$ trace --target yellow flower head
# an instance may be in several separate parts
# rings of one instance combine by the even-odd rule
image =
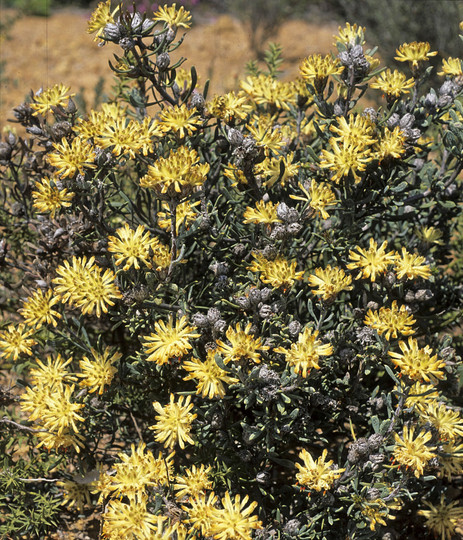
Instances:
[[[79,363],[81,372],[76,375],[81,378],[80,386],[87,387],[90,393],[98,391],[99,395],[103,394],[105,387],[109,385],[117,372],[117,368],[112,365],[122,357],[121,353],[111,351],[107,346],[102,354],[91,348],[92,355],[91,359],[85,355]]]
[[[226,394],[224,383],[229,384],[237,383],[238,379],[231,377],[228,373],[218,366],[215,360],[215,356],[217,352],[215,349],[210,349],[207,353],[207,357],[204,362],[198,359],[194,358],[188,361],[183,362],[182,367],[190,373],[183,380],[193,380],[197,381],[197,389],[196,393],[202,395],[202,397],[211,399],[215,397],[223,398]]]
[[[256,167],[258,173],[268,177],[263,182],[267,189],[271,187],[279,180],[281,186],[286,184],[288,180],[297,175],[301,164],[297,162],[294,163],[294,152],[290,152],[288,155],[280,157],[268,158]]]
[[[458,437],[463,436],[463,420],[460,416],[459,412],[448,407],[444,404],[440,404],[435,401],[428,403],[419,409],[420,419],[421,423],[429,423],[435,427],[439,432],[440,438],[445,441],[454,440]]]
[[[190,412],[194,406],[191,402],[191,396],[180,396],[177,402],[175,402],[175,396],[171,393],[169,404],[163,406],[158,402],[153,402],[153,407],[158,414],[155,418],[156,424],[149,428],[156,432],[155,437],[156,441],[164,444],[165,447],[172,448],[178,443],[181,449],[185,449],[185,443],[193,444],[194,442],[190,435],[191,426],[197,415]]]
[[[190,523],[193,530],[198,531],[205,537],[211,536],[211,528],[218,501],[217,496],[212,492],[207,495],[201,493],[195,496],[192,496],[188,501],[188,506],[182,505],[182,508],[189,517],[185,521],[186,523]]]
[[[35,189],[32,193],[32,196],[34,200],[33,206],[41,213],[49,213],[52,220],[54,218],[57,211],[58,210],[63,207],[70,207],[74,194],[73,192],[69,192],[66,188],[59,189],[51,179],[45,177],[40,181],[36,182]]]
[[[429,432],[421,432],[414,436],[414,427],[409,428],[404,425],[402,437],[395,433],[394,436],[396,443],[393,450],[394,460],[406,468],[411,468],[414,472],[414,474],[418,479],[423,473],[424,468],[431,459],[437,455],[433,452],[437,447],[427,447],[426,445],[431,439],[433,435]]]
[[[349,257],[352,262],[347,265],[347,269],[360,269],[355,279],[368,278],[373,282],[375,282],[377,275],[385,273],[390,265],[394,263],[396,259],[396,254],[391,251],[386,253],[387,241],[384,241],[379,248],[376,241],[372,238],[370,238],[368,250],[358,247],[354,248],[358,251],[349,250]]]
[[[187,497],[197,497],[205,494],[206,490],[212,489],[212,481],[208,478],[212,468],[208,465],[207,469],[203,464],[199,468],[192,464],[192,467],[185,470],[183,475],[177,475],[175,479],[176,482],[173,487],[176,492],[175,497],[179,500],[186,496]]]
[[[450,439],[450,440],[442,445],[443,453],[439,455],[439,460],[441,467],[441,472],[443,476],[451,480],[453,476],[460,476],[463,472],[463,444],[459,444]]]
[[[177,232],[181,226],[184,225],[185,229],[189,229],[190,224],[194,222],[198,217],[198,213],[195,211],[197,206],[201,204],[201,201],[197,201],[193,203],[186,201],[177,205],[175,213],[176,228]],[[168,203],[164,201],[162,204],[163,211],[158,212],[158,226],[169,232],[171,231],[172,221],[172,215]]]
[[[410,62],[412,70],[416,70],[422,62],[428,61],[430,57],[437,55],[437,51],[430,51],[430,44],[427,42],[414,42],[410,43],[405,43],[399,46],[399,47],[396,51],[397,56],[394,59],[401,62]]]
[[[192,135],[198,128],[201,125],[202,121],[197,112],[196,109],[189,109],[184,103],[180,106],[175,106],[171,108],[166,108],[160,113],[158,126],[161,131],[165,134],[173,132],[183,139],[187,134]]]
[[[370,85],[371,88],[378,89],[382,91],[386,95],[389,100],[400,97],[403,94],[408,94],[410,90],[414,85],[415,83],[413,78],[407,79],[405,75],[397,69],[393,71],[388,68],[380,73]]]
[[[281,221],[277,215],[277,209],[278,205],[273,204],[271,201],[265,202],[262,200],[257,202],[254,208],[247,206],[244,214],[244,218],[243,223],[263,224],[270,225],[274,223],[281,223]]]
[[[81,137],[77,136],[72,140],[71,145],[64,137],[60,143],[53,143],[55,152],[48,154],[47,159],[50,164],[57,169],[57,175],[64,177],[72,177],[77,173],[84,175],[85,169],[97,167],[93,162],[95,158],[95,153],[91,144],[84,141]]]
[[[36,331],[32,329],[26,329],[26,324],[9,324],[6,328],[0,331],[0,357],[12,358],[15,362],[21,354],[32,355],[32,348],[37,342],[31,337]]]
[[[299,471],[296,476],[299,485],[318,492],[329,490],[332,486],[335,480],[339,478],[346,469],[332,469],[333,461],[325,461],[327,456],[327,449],[323,450],[322,455],[315,461],[310,453],[303,448],[299,454],[299,458],[303,461],[303,465],[296,463],[296,467]]]
[[[104,538],[114,539],[119,538],[131,539],[140,538],[168,538],[168,536],[164,536],[164,522],[167,517],[152,514],[146,507],[147,501],[147,496],[143,495],[136,499],[130,499],[128,503],[118,499],[112,499],[108,504],[104,514],[104,518],[102,530]]]
[[[296,93],[294,85],[291,83],[278,80],[269,75],[260,74],[256,76],[250,76],[240,82],[241,89],[258,105],[269,105],[275,108],[289,111],[291,105],[295,105],[296,101]]]
[[[340,75],[344,69],[339,60],[331,55],[322,56],[319,54],[314,54],[304,59],[300,67],[300,73],[303,79],[313,84],[318,93],[322,92],[330,75]]]
[[[423,226],[416,231],[418,237],[421,241],[429,246],[433,244],[439,245],[443,245],[442,236],[442,231],[432,226],[429,227]]]
[[[52,324],[55,328],[57,325],[57,319],[61,319],[61,314],[54,310],[53,306],[59,303],[59,297],[53,296],[53,292],[50,288],[44,295],[42,289],[38,289],[24,301],[22,307],[19,311],[28,326],[33,327],[37,329],[41,328],[43,324]]]
[[[340,43],[346,46],[351,45],[364,45],[365,41],[364,39],[365,27],[358,26],[357,24],[351,25],[347,22],[344,28],[340,26],[338,28],[338,34],[334,36],[335,40],[335,44]]]
[[[62,388],[64,384],[76,381],[76,377],[65,368],[72,362],[72,358],[65,359],[58,353],[55,358],[49,355],[47,356],[46,363],[43,363],[38,357],[36,360],[38,367],[30,369],[31,381],[36,387],[41,386],[46,388],[50,391],[56,390],[59,392]]]
[[[161,158],[156,162],[148,167],[148,173],[140,179],[140,186],[146,188],[152,188],[160,195],[165,195],[171,198],[183,198],[190,194],[195,187],[203,184],[209,171],[210,167],[209,163],[199,164],[199,156],[196,150],[181,146],[176,150],[172,150],[170,154],[167,158]]]
[[[450,503],[446,503],[444,494],[441,494],[440,503],[435,506],[428,501],[423,501],[428,508],[428,510],[419,510],[418,514],[426,518],[425,526],[433,532],[434,537],[440,537],[441,540],[451,540],[454,536],[457,526],[463,518],[463,507],[459,506],[459,501],[457,500]]]
[[[94,40],[99,42],[103,34],[105,26],[110,23],[114,23],[114,16],[120,7],[116,7],[111,13],[111,0],[107,0],[107,1],[99,3],[93,12],[87,24],[87,33],[91,34],[95,33]]]
[[[178,10],[175,3],[173,3],[172,6],[160,6],[158,10],[154,13],[153,18],[154,21],[160,21],[165,23],[172,28],[175,29],[179,27],[190,28],[191,14],[182,5]]]
[[[409,253],[404,246],[402,247],[401,254],[398,253],[395,261],[395,269],[399,280],[405,278],[409,280],[418,278],[427,279],[431,276],[431,271],[429,265],[423,264],[425,261],[425,257]]]
[[[148,361],[152,361],[160,365],[167,363],[170,359],[183,357],[192,347],[189,340],[193,338],[200,337],[200,334],[195,333],[196,328],[188,326],[186,317],[184,315],[174,323],[170,317],[167,324],[161,320],[156,322],[154,328],[154,332],[144,338],[145,340],[143,345]]]
[[[426,408],[428,404],[433,402],[439,399],[439,393],[435,387],[431,384],[424,384],[418,381],[413,384],[410,388],[410,391],[407,398],[405,402],[405,408],[411,408],[415,406],[417,409],[422,410]]]
[[[463,75],[462,59],[449,57],[448,59],[443,59],[442,64],[442,71],[437,74],[441,76],[459,77]]]
[[[298,185],[305,195],[305,197],[294,195],[290,195],[291,199],[300,200],[308,203],[311,208],[323,219],[329,219],[329,214],[326,209],[334,206],[336,202],[336,198],[335,194],[327,183],[321,182],[316,182],[312,180],[307,190],[303,184],[299,183]]]
[[[247,103],[247,96],[241,91],[237,94],[233,91],[230,92],[222,95],[214,96],[211,101],[207,102],[206,109],[210,115],[220,119],[227,123],[231,123],[235,119],[245,119],[253,108]]]
[[[94,256],[87,260],[87,257],[73,257],[71,266],[67,260],[62,265],[57,268],[58,277],[52,281],[57,285],[55,293],[59,294],[62,302],[81,309],[82,313],[91,315],[95,312],[97,317],[101,317],[102,312],[107,314],[109,306],[115,305],[113,299],[123,298],[115,282],[115,275],[112,270],[107,269],[103,272],[102,268],[95,264]]]
[[[127,223],[124,226],[116,230],[117,237],[113,236],[108,236],[108,251],[115,254],[115,261],[118,266],[125,263],[122,269],[126,271],[133,266],[137,271],[140,267],[139,261],[149,268],[152,268],[151,257],[151,248],[153,242],[148,231],[146,233],[143,225],[139,225],[135,231],[131,229]]]
[[[82,422],[86,419],[78,413],[86,406],[82,403],[76,403],[72,401],[75,385],[63,384],[55,387],[53,392],[46,394],[39,421],[43,428],[50,432],[54,433],[58,436],[68,432],[78,434],[79,430],[78,423]]]
[[[362,142],[356,143],[340,142],[332,137],[329,142],[331,150],[322,149],[321,156],[320,167],[329,169],[332,173],[331,178],[333,182],[338,183],[345,177],[352,175],[356,184],[361,181],[361,173],[365,170],[367,166],[374,158],[369,145],[367,145]]]
[[[318,363],[321,356],[330,356],[333,352],[333,348],[331,344],[324,344],[318,338],[319,332],[310,327],[306,327],[303,332],[299,334],[297,342],[292,344],[290,349],[286,349],[282,347],[275,348],[274,352],[280,353],[285,355],[285,359],[289,366],[294,367],[295,372],[305,378],[310,374],[311,369],[321,369]]]
[[[35,111],[33,115],[44,114],[53,109],[53,107],[64,106],[74,94],[69,94],[70,88],[60,83],[43,91],[44,90],[39,91],[33,98],[33,100],[29,107]]]
[[[374,153],[374,158],[378,160],[380,163],[387,159],[399,159],[405,152],[405,136],[398,126],[391,130],[386,127],[380,138],[373,147]]]
[[[269,260],[257,253],[253,253],[254,260],[248,268],[251,271],[260,273],[260,278],[263,283],[270,284],[275,288],[279,288],[281,287],[285,289],[290,288],[294,285],[295,281],[299,281],[303,279],[304,271],[296,271],[297,261],[288,262],[284,257],[278,256],[273,260]]]
[[[247,494],[242,501],[240,495],[236,495],[233,502],[228,490],[222,500],[223,509],[215,509],[212,514],[212,520],[210,532],[214,539],[221,540],[236,539],[251,540],[253,530],[262,528],[262,523],[258,520],[257,516],[251,514],[257,506],[257,502],[252,502],[246,508],[249,498]]]
[[[239,322],[234,329],[231,326],[227,329],[226,334],[227,340],[231,343],[228,345],[219,339],[217,342],[218,347],[217,352],[223,356],[225,365],[231,361],[238,362],[244,359],[248,359],[256,363],[260,363],[261,360],[259,351],[265,351],[269,349],[269,347],[262,344],[261,338],[255,338],[253,334],[249,334],[253,323],[248,323],[243,331]]]
[[[394,300],[390,308],[381,307],[378,311],[369,310],[365,318],[364,323],[369,326],[377,330],[380,335],[385,334],[386,341],[392,337],[397,338],[399,333],[406,336],[416,333],[412,327],[416,322],[416,321],[403,304],[399,309],[395,300]]]
[[[418,346],[418,341],[410,336],[407,343],[403,341],[399,341],[399,347],[402,353],[392,352],[387,353],[391,356],[393,362],[400,370],[402,375],[405,375],[414,381],[434,382],[438,379],[444,379],[444,372],[445,362],[437,358],[437,354],[432,357],[432,350],[428,345],[421,349]]]
[[[351,275],[346,275],[343,269],[338,267],[332,267],[328,264],[326,268],[317,268],[314,270],[315,274],[311,274],[308,279],[309,285],[314,288],[313,293],[319,296],[326,301],[331,301],[340,292],[344,290],[353,290],[352,279]]]
[[[352,113],[347,116],[349,117],[340,116],[336,117],[336,124],[330,124],[330,131],[338,135],[331,139],[344,145],[363,146],[367,146],[373,144],[376,140],[374,132],[374,126],[368,117]]]

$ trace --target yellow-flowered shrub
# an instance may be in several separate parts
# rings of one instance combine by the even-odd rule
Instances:
[[[400,68],[384,68],[365,44],[365,28],[349,24],[339,30],[332,54],[303,58],[296,80],[277,79],[280,49],[272,46],[261,69],[256,62],[236,89],[223,96],[208,96],[194,69],[186,73],[177,50],[192,20],[185,7],[161,6],[150,19],[106,1],[97,7],[88,27],[98,40],[115,49],[115,94],[85,115],[77,109],[70,89],[60,82],[36,94],[13,111],[26,132],[24,138],[7,131],[0,145],[2,200],[0,236],[1,305],[0,362],[2,371],[0,448],[5,459],[0,477],[0,536],[7,538],[53,538],[66,529],[104,539],[317,539],[437,536],[449,540],[459,534],[463,512],[457,501],[463,472],[463,438],[460,325],[463,301],[459,258],[463,155],[462,61],[451,57],[442,66],[440,87],[422,92],[434,51],[424,42],[403,43],[396,52]],[[360,98],[366,89],[379,105],[365,108]]]

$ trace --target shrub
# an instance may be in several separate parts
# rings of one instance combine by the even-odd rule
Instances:
[[[183,71],[178,32],[189,27],[189,12],[175,6],[160,8],[151,18],[111,8],[109,2],[99,4],[88,26],[100,41],[119,48],[111,65],[116,81],[111,100],[82,117],[62,82],[32,96],[14,112],[26,135],[7,132],[0,146],[2,179],[1,302],[4,320],[0,333],[0,346],[4,383],[0,396],[5,407],[0,442],[4,463],[0,481],[0,532],[6,537],[42,537],[64,529],[101,538],[321,539],[398,537],[414,538],[432,533],[448,539],[457,533],[463,512],[458,503],[462,477],[462,417],[458,331],[462,307],[458,223],[463,148],[461,95],[463,76],[461,60],[448,58],[442,67],[440,88],[421,93],[433,52],[425,42],[402,45],[396,52],[405,72],[379,69],[373,51],[364,50],[364,28],[346,25],[336,38],[337,54],[304,58],[297,80],[279,81],[280,47],[271,46],[263,66],[254,63],[236,91],[209,99],[206,85],[201,93],[195,69]],[[385,95],[380,109],[364,108],[360,98],[369,86]]]

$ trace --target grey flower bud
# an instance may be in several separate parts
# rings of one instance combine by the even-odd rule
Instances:
[[[266,287],[262,288],[264,289],[260,289],[261,297],[261,301],[264,302],[265,302],[271,297],[272,291],[270,288]]]
[[[155,23],[152,20],[147,18],[143,21],[141,29],[141,33],[144,34],[148,33],[151,30]]]
[[[234,128],[228,128],[227,135],[227,137],[230,143],[234,146],[238,146],[242,144],[244,138],[242,132]]]
[[[378,433],[374,434],[372,434],[368,439],[368,443],[370,451],[376,451],[381,445],[384,439],[382,435]]]
[[[415,300],[419,302],[424,302],[430,300],[434,295],[434,293],[429,289],[421,289],[415,292]]]
[[[213,324],[220,318],[220,310],[217,308],[213,307],[208,310],[207,317],[210,323]]]
[[[376,122],[378,114],[376,110],[375,109],[371,107],[368,107],[364,109],[362,116],[369,118],[370,121],[372,122]]]
[[[379,498],[381,493],[379,489],[375,488],[370,488],[367,490],[366,499],[369,501],[371,501]]]
[[[250,308],[251,302],[250,304],[250,299],[246,296],[242,296],[237,298],[236,297],[236,302],[239,307],[244,310],[246,310]]]
[[[262,472],[257,473],[256,478],[257,483],[265,486],[269,485],[270,481],[270,474],[266,471],[260,471]]]
[[[103,34],[106,39],[117,43],[120,39],[122,36],[121,29],[119,24],[112,23],[108,23],[104,28]]]
[[[302,326],[300,322],[296,320],[293,320],[288,326],[288,330],[290,335],[293,337],[295,337],[300,333]]]
[[[436,95],[435,92],[430,92],[425,96],[424,103],[425,107],[430,108],[434,108],[436,105],[438,100]]]
[[[131,22],[131,28],[134,32],[135,31],[140,28],[143,22],[143,19],[140,13],[139,12],[135,12],[133,15]]]
[[[344,105],[345,105],[343,101],[337,100],[334,105],[333,111],[335,116],[342,116],[344,112]]]
[[[259,312],[259,316],[264,319],[266,319],[270,318],[273,314],[271,306],[267,305],[268,304],[264,304],[260,307]]]
[[[201,313],[194,313],[192,317],[192,324],[200,328],[205,328],[209,326],[210,322],[207,317],[207,316]]]
[[[72,127],[70,123],[66,121],[61,121],[63,122],[57,122],[52,126],[52,130],[53,136],[57,139],[62,139],[62,138],[67,136],[72,131]]]
[[[225,320],[220,319],[215,322],[213,327],[215,332],[219,333],[223,333],[226,329],[227,328],[227,324]]]
[[[26,132],[36,136],[40,136],[43,135],[43,131],[37,126],[31,126],[26,128]]]
[[[156,60],[156,64],[160,71],[162,71],[166,70],[170,63],[170,56],[167,52],[163,52],[158,55]]]
[[[255,288],[251,288],[248,293],[248,297],[250,302],[253,304],[257,305],[261,300],[261,293],[260,289]]]
[[[398,125],[400,120],[400,118],[399,114],[395,113],[393,113],[389,118],[386,123],[388,128],[391,129],[392,129]]]
[[[125,52],[134,48],[134,41],[129,37],[124,37],[119,40],[119,45]]]
[[[10,145],[4,142],[0,142],[0,161],[8,161],[10,158],[12,153],[12,149]]]
[[[194,108],[198,109],[200,111],[204,110],[205,102],[203,95],[195,90],[193,90],[191,100],[191,107]]]
[[[287,227],[287,232],[292,236],[297,236],[301,230],[302,229],[302,225],[299,223],[290,223]]]

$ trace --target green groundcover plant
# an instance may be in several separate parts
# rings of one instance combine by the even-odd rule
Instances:
[[[296,80],[280,81],[281,49],[272,44],[262,66],[252,62],[238,89],[211,97],[194,68],[185,71],[179,51],[191,18],[185,7],[161,6],[150,18],[109,4],[99,3],[88,25],[98,42],[115,50],[111,99],[84,114],[77,110],[71,90],[59,82],[34,94],[13,112],[27,134],[6,130],[0,143],[1,188],[0,255],[2,323],[0,328],[1,404],[0,534],[5,538],[216,539],[457,538],[462,530],[463,429],[459,322],[462,310],[460,205],[463,152],[462,60],[448,57],[441,66],[439,87],[424,91],[435,53],[425,41],[398,45],[395,68],[382,68],[374,50],[365,50],[364,28],[347,23],[334,38],[333,54],[305,57]],[[364,106],[365,92],[377,97],[377,107]]]

